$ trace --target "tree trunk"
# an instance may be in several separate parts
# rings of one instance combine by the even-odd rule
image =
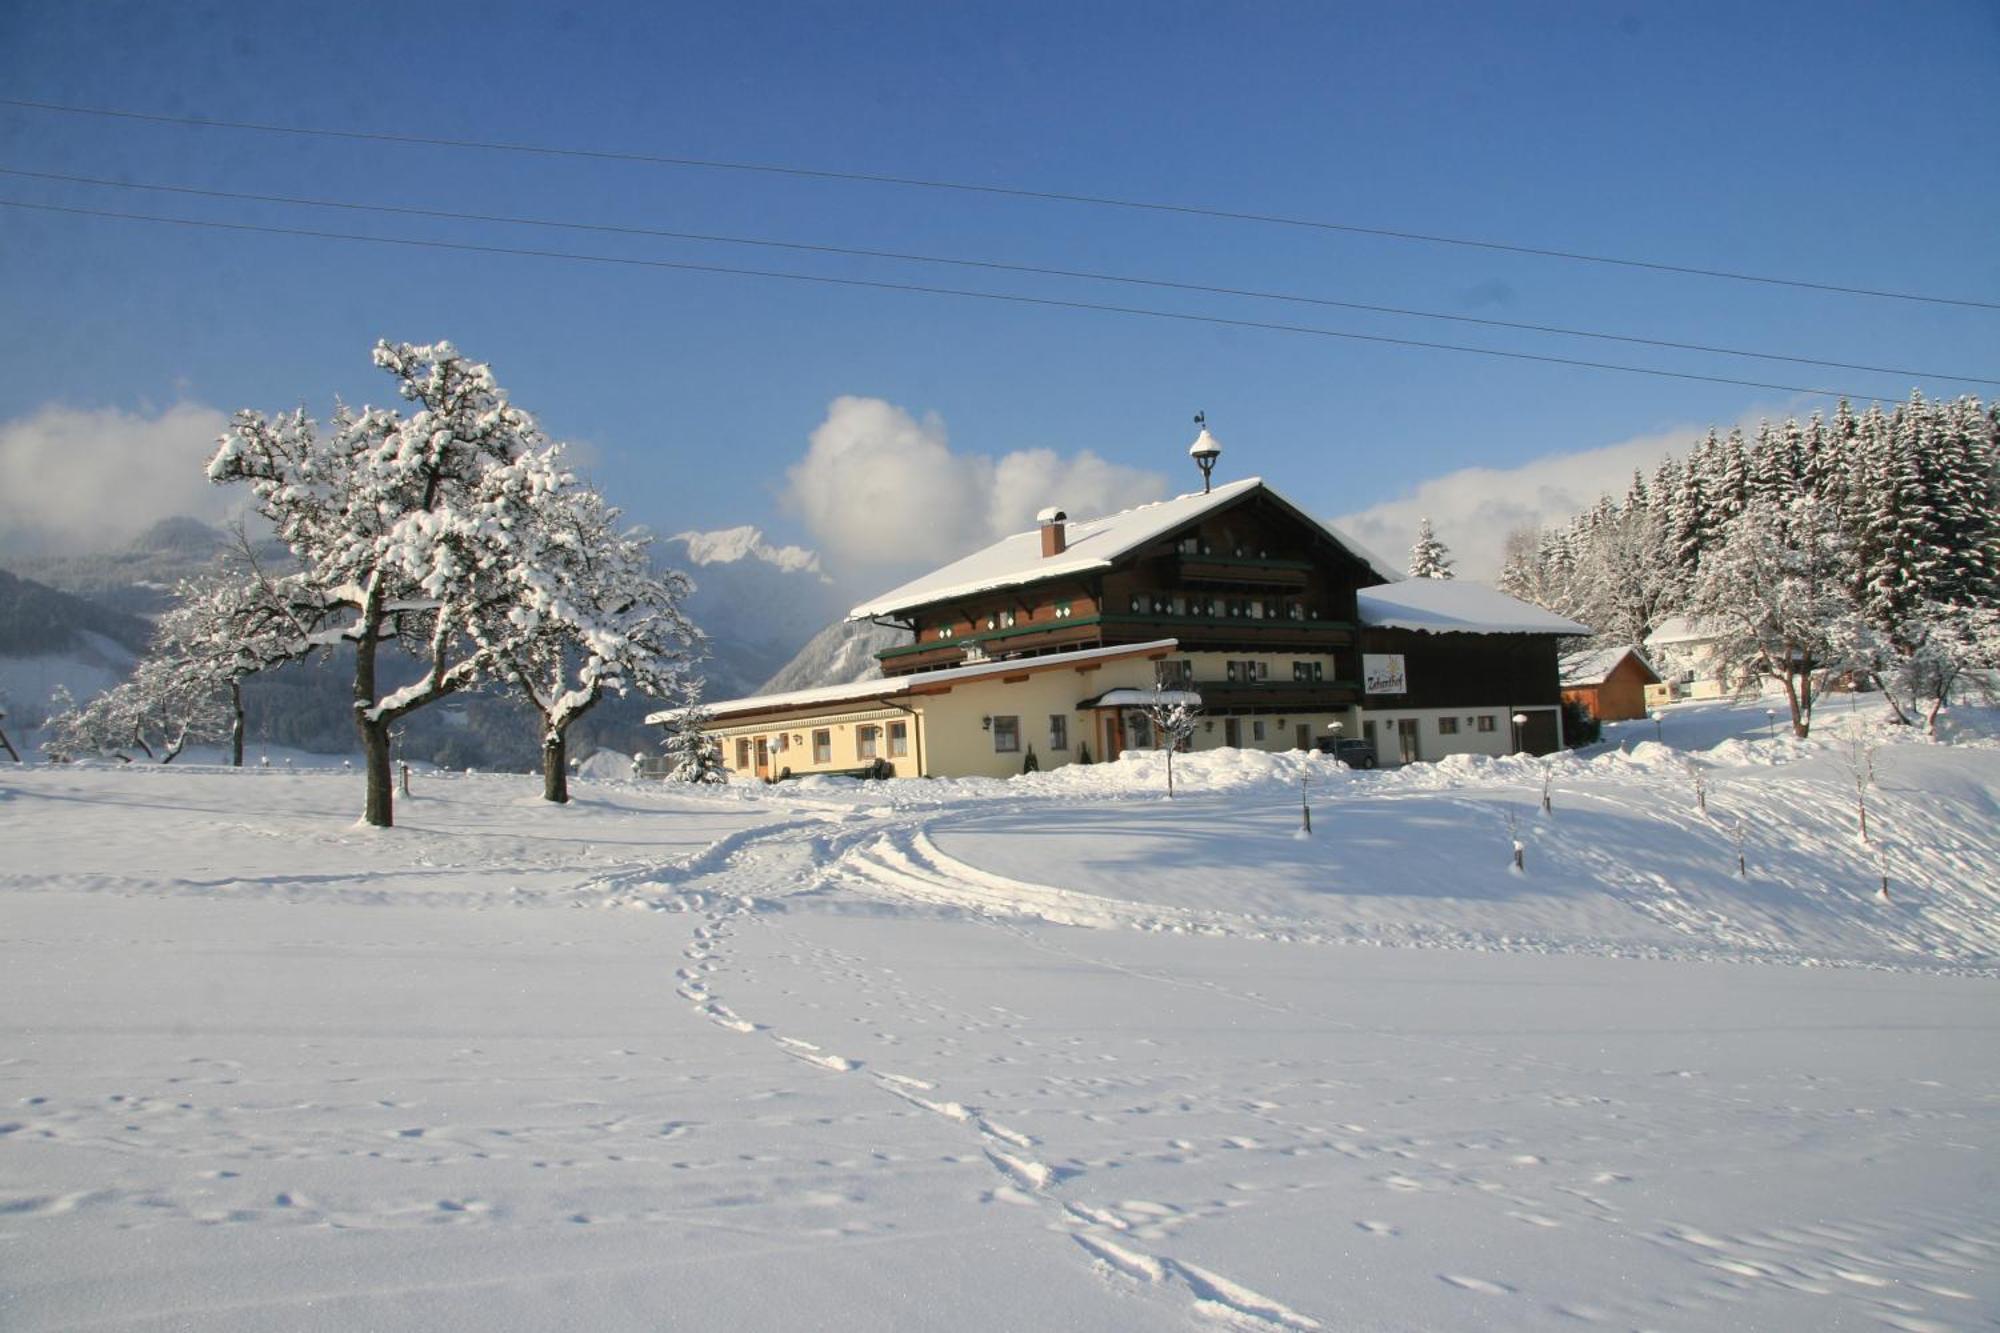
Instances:
[[[555,803],[568,803],[566,738],[560,730],[545,731],[543,750],[544,800]]]
[[[232,750],[232,766],[242,768],[244,761],[245,713],[242,697],[241,677],[231,677],[230,690],[232,714],[231,746]]]
[[[4,748],[7,754],[18,764],[23,762],[11,743],[7,738],[3,729],[0,729],[0,748]]]
[[[385,828],[393,826],[393,783],[391,769],[389,723],[369,720],[357,710],[357,722],[364,748],[366,777],[365,822],[372,826]]]
[[[376,701],[376,663],[382,619],[379,598],[379,577],[372,581],[356,626],[355,656],[354,715],[364,748],[366,780],[364,821],[373,827],[393,827],[393,786],[390,763],[389,720],[369,717]]]

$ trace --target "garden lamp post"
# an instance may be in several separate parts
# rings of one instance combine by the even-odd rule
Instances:
[[[1775,742],[1775,709],[1766,707],[1765,712],[1767,720],[1767,739]]]
[[[1656,725],[1656,740],[1663,745],[1663,711],[1656,709],[1650,714]]]
[[[1523,712],[1515,712],[1510,718],[1514,731],[1514,752],[1519,753],[1524,748],[1523,741],[1523,729],[1528,720],[1527,715]]]

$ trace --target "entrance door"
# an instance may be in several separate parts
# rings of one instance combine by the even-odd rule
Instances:
[[[1115,712],[1104,714],[1104,745],[1102,758],[1106,761],[1115,761],[1125,748],[1123,724],[1120,715]]]
[[[1295,726],[1295,749],[1303,751],[1311,748],[1311,726],[1307,723],[1300,723]]]
[[[1224,745],[1234,748],[1241,746],[1241,725],[1240,720],[1234,717],[1224,718],[1225,738]]]
[[[1401,762],[1407,764],[1420,760],[1419,731],[1419,721],[1414,718],[1397,719],[1398,740]]]
[[[768,779],[770,775],[769,767],[770,761],[769,740],[764,737],[757,737],[755,744],[755,770],[758,776]]]
[[[1555,709],[1535,709],[1523,710],[1528,721],[1520,727],[1521,749],[1530,754],[1545,755],[1553,752],[1558,748],[1557,715]]]

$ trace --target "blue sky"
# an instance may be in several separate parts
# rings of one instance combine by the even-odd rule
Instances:
[[[762,162],[1189,203],[1999,301],[2000,10],[1989,4],[695,6],[511,7],[40,5],[0,10],[0,86],[5,96],[179,115]],[[1483,467],[1500,475],[1452,494],[1538,486],[1533,460],[1643,441],[1645,453],[1688,428],[1816,404],[1798,395],[1246,330],[795,283],[242,234],[0,209],[0,418],[18,433],[52,407],[150,418],[177,403],[221,410],[382,399],[386,383],[366,362],[373,338],[450,339],[485,361],[553,434],[585,443],[597,480],[632,517],[664,530],[758,523],[776,538],[858,553],[820,506],[787,501],[788,475],[838,397],[879,398],[932,422],[923,441],[960,459],[1090,451],[1110,467],[1109,491],[1185,485],[1191,413],[1205,408],[1226,447],[1222,475],[1263,474],[1321,514],[1389,514],[1371,536],[1392,541],[1420,483]],[[1323,232],[873,185],[144,124],[0,107],[0,166],[210,188],[692,230],[1102,270],[2000,378],[2000,312],[1873,300]],[[358,215],[0,177],[4,199],[974,287],[1498,347],[1900,398],[1912,377],[1791,366],[1323,309],[693,243]],[[1433,490],[1445,540],[1474,547],[1495,516]],[[927,496],[905,491],[882,502],[924,510]],[[1996,391],[1925,378],[1929,392]]]

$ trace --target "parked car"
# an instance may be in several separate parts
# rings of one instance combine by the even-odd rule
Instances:
[[[1318,740],[1317,747],[1320,752],[1331,755],[1354,769],[1375,769],[1379,763],[1375,743],[1371,740],[1363,738],[1338,738],[1328,737]]]

